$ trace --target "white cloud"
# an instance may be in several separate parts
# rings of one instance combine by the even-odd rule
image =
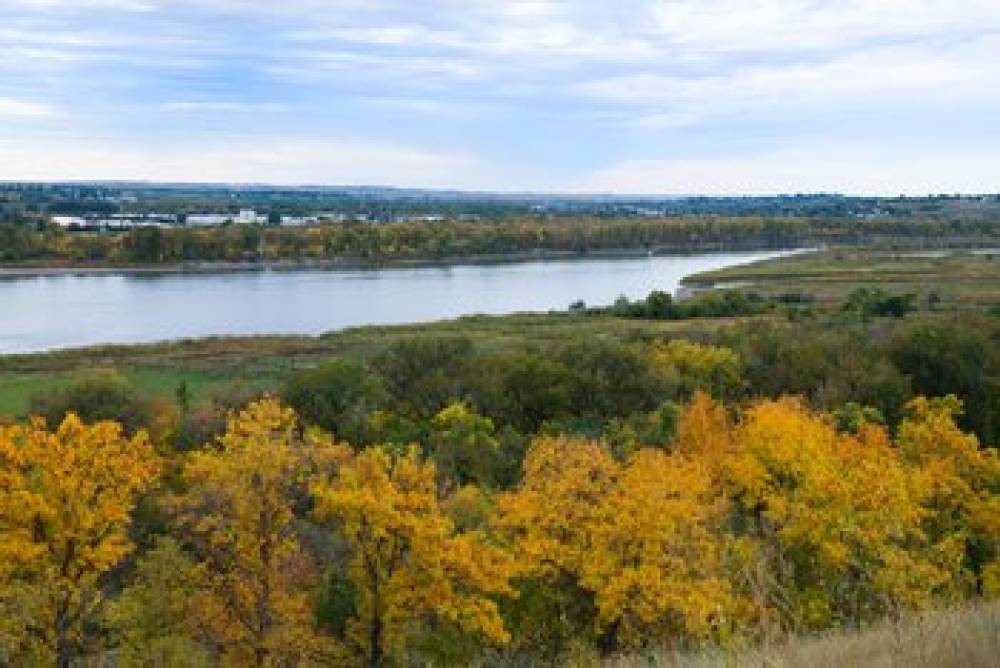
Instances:
[[[868,43],[946,35],[959,35],[965,31],[979,32],[1000,27],[1000,3],[991,0],[823,0],[657,0],[652,4],[651,13],[661,34],[675,44],[710,51],[772,52],[790,50],[845,49]]]
[[[344,137],[403,137],[417,146],[446,141],[467,143],[467,152],[493,156],[507,175],[556,179],[612,154],[622,161],[580,181],[626,187],[631,183],[656,187],[662,176],[677,176],[679,185],[712,187],[712,173],[729,173],[732,188],[793,186],[898,188],[904,176],[932,190],[948,189],[963,172],[971,188],[995,172],[973,132],[954,128],[987,126],[1000,104],[1000,0],[473,0],[334,0],[0,0],[0,117],[48,119],[72,108],[61,130],[81,139],[63,146],[43,137],[0,146],[0,168],[12,170],[19,159],[39,177],[198,178],[221,180],[335,181],[504,187],[481,163],[465,157]],[[821,136],[831,144],[931,145],[945,156],[939,164],[882,154],[875,162],[839,152],[762,153],[753,160],[732,156],[737,152],[792,145]],[[259,147],[224,145],[204,127],[229,114],[240,114],[238,128],[253,126]],[[143,149],[159,134],[191,137],[182,145]],[[81,140],[103,134],[119,140],[111,147]],[[299,135],[307,128],[336,139],[312,141]],[[776,155],[801,161],[787,174]],[[673,160],[700,150],[711,161]],[[532,188],[559,187],[559,183],[519,183]],[[410,112],[421,120],[398,127]],[[795,180],[798,170],[817,176]],[[982,167],[978,175],[963,162]]]
[[[133,180],[227,182],[263,182],[281,184],[377,184],[388,183],[418,187],[445,187],[454,185],[481,187],[490,182],[488,172],[482,163],[472,157],[366,140],[330,138],[303,139],[249,140],[245,144],[204,142],[161,146],[126,144],[67,138],[59,141],[0,139],[0,180]]]
[[[809,146],[738,157],[723,157],[698,159],[630,160],[606,166],[571,184],[572,191],[641,194],[703,194],[707,195],[754,194],[781,194],[815,192],[891,195],[904,194],[932,194],[966,192],[982,193],[995,192],[1000,181],[1000,164],[988,152],[939,156],[903,151],[893,154],[873,150],[867,147]]]
[[[159,9],[159,4],[153,0],[4,0],[13,6],[37,10],[60,11],[81,11],[110,10],[118,12],[151,12]]]
[[[22,100],[0,97],[0,117],[48,118],[54,117],[59,115],[59,111],[51,105],[40,102]]]
[[[289,106],[283,104],[266,102],[214,101],[206,100],[202,101],[175,101],[163,103],[158,107],[161,111],[168,112],[200,114],[257,113],[271,113],[287,111]]]
[[[992,64],[1000,59],[1000,38],[984,37],[959,44],[888,46],[844,53],[835,58],[779,64],[739,66],[728,72],[699,77],[686,77],[647,72],[593,80],[572,85],[572,91],[599,101],[635,108],[637,123],[647,126],[670,126],[689,125],[726,119],[744,122],[754,116],[775,121],[806,113],[841,113],[866,109],[890,113],[964,104],[995,105],[1000,101],[1000,72]]]

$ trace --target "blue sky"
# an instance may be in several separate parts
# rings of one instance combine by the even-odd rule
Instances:
[[[885,193],[1000,192],[1000,0],[202,0],[0,0],[0,180],[108,179],[385,185],[543,191],[687,194],[811,192]]]

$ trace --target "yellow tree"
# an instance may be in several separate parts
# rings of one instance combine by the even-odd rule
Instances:
[[[383,666],[391,657],[400,655],[422,619],[431,618],[453,624],[463,631],[502,645],[508,639],[495,598],[513,594],[509,581],[512,566],[508,555],[488,543],[481,533],[473,531],[458,533],[439,503],[434,465],[420,461],[414,449],[396,457],[378,447],[367,449],[342,466],[334,477],[313,487],[318,517],[336,522],[337,533],[347,540],[352,552],[351,575],[360,597],[350,632],[372,668]]]
[[[949,551],[931,544],[920,527],[925,515],[916,481],[880,428],[865,425],[858,436],[839,435],[828,416],[812,413],[794,398],[758,403],[747,410],[734,434],[735,450],[724,462],[727,491],[737,505],[732,522],[740,535],[753,541],[743,545],[752,551],[744,573],[736,572],[737,581],[754,598],[766,631],[776,618],[785,630],[822,627],[839,622],[858,621],[893,607],[922,605],[951,584],[954,568]]]
[[[127,535],[137,497],[154,484],[159,464],[144,432],[126,439],[121,426],[107,421],[87,426],[71,413],[53,433],[40,419],[25,425],[0,428],[0,619],[0,636],[0,663],[29,663],[54,661],[58,666],[68,666],[80,648],[84,624],[90,619],[101,601],[101,579],[134,549]]]
[[[659,450],[645,449],[635,454],[619,474],[614,489],[601,501],[589,539],[590,548],[581,563],[581,583],[595,593],[597,630],[605,634],[609,647],[635,646],[643,643],[718,637],[733,627],[736,606],[723,565],[718,531],[723,509],[715,492],[709,470],[698,461],[681,455],[668,455]]]
[[[697,458],[712,469],[717,469],[724,457],[731,453],[733,446],[732,425],[724,405],[716,402],[706,393],[699,391],[694,393],[691,401],[681,415],[673,443],[674,449],[681,454]]]
[[[265,666],[323,658],[331,648],[317,633],[311,596],[318,584],[317,568],[299,540],[295,510],[307,500],[309,481],[320,471],[331,469],[348,456],[347,447],[336,445],[326,436],[313,431],[301,436],[293,411],[268,398],[231,417],[226,432],[214,447],[193,453],[183,469],[184,493],[173,500],[181,524],[205,572],[208,585],[195,606],[201,625],[231,664]]]
[[[524,479],[519,489],[500,498],[495,522],[512,540],[528,602],[544,597],[551,604],[540,608],[548,613],[546,636],[536,628],[544,622],[535,615],[524,625],[532,643],[549,643],[549,652],[557,654],[570,633],[595,634],[605,652],[646,641],[661,642],[681,638],[705,638],[722,630],[733,607],[718,541],[719,523],[723,516],[708,468],[695,458],[651,449],[640,450],[624,465],[618,464],[603,444],[571,438],[542,438],[533,445],[526,458]],[[567,618],[577,622],[562,629],[552,628]]]
[[[601,507],[615,486],[621,468],[607,449],[597,442],[567,437],[545,437],[534,441],[523,462],[524,475],[519,489],[498,498],[494,522],[497,529],[511,543],[518,568],[520,597],[511,614],[518,640],[531,650],[543,652],[554,660],[576,636],[593,634],[596,613],[593,593],[582,582],[583,567],[591,552],[592,529],[602,518]]]
[[[963,544],[966,562],[976,577],[979,588],[993,589],[992,580],[1000,574],[1000,461],[995,450],[981,449],[975,435],[962,433],[955,421],[962,411],[961,401],[950,395],[942,398],[929,399],[920,397],[907,404],[908,416],[898,427],[897,444],[907,462],[917,468],[926,507],[930,511],[924,524],[929,536],[938,541]]]

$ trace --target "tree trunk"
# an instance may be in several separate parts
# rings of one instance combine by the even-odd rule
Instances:
[[[384,659],[383,650],[383,625],[378,577],[376,573],[372,580],[372,619],[370,629],[369,646],[369,668],[382,668]]]
[[[56,629],[56,664],[57,668],[70,668],[71,653],[69,645],[67,629],[68,623],[67,616],[63,610],[57,611],[55,623]]]

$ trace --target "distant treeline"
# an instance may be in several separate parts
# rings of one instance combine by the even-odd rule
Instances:
[[[906,219],[722,217],[687,217],[669,218],[622,218],[576,217],[528,218],[499,221],[464,221],[331,224],[304,229],[251,225],[232,225],[213,228],[141,228],[126,232],[72,232],[50,226],[0,224],[0,262],[56,263],[151,264],[202,261],[299,261],[352,260],[370,263],[412,260],[431,260],[538,253],[596,253],[623,249],[654,252],[799,246],[812,244],[872,242],[939,243],[986,241],[1000,234],[1000,219]]]
[[[1000,214],[1000,195],[946,195],[879,197],[848,196],[832,193],[814,193],[768,196],[653,196],[565,195],[538,193],[502,193],[407,189],[372,186],[363,187],[323,186],[288,187],[257,185],[125,183],[0,183],[0,222],[36,219],[55,214],[167,213],[178,214],[205,212],[234,213],[247,206],[269,215],[307,215],[322,211],[391,222],[401,216],[436,215],[451,218],[506,220],[519,217],[570,216],[625,217],[710,215],[715,216],[928,218],[989,218]]]

